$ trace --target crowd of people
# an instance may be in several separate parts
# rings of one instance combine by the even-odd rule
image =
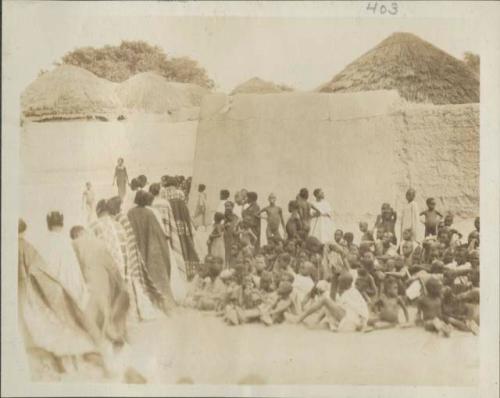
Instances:
[[[105,372],[113,372],[112,358],[127,344],[129,322],[140,322],[164,316],[181,307],[213,312],[231,326],[257,321],[269,326],[280,322],[323,324],[333,331],[370,331],[383,328],[419,325],[447,337],[453,328],[478,334],[479,315],[479,217],[474,224],[474,230],[465,238],[453,227],[453,214],[441,215],[433,198],[427,199],[427,210],[419,212],[414,189],[407,190],[407,203],[399,217],[389,203],[384,203],[373,227],[362,221],[358,224],[362,239],[355,243],[353,233],[335,228],[332,209],[321,189],[314,189],[314,200],[310,202],[308,189],[302,188],[284,211],[278,206],[276,195],[270,193],[267,207],[259,207],[257,193],[243,189],[236,192],[232,201],[229,190],[223,189],[212,222],[208,220],[206,186],[200,184],[192,218],[187,206],[191,179],[164,175],[160,182],[148,184],[146,175],[129,180],[122,161],[113,181],[118,187],[118,195],[95,203],[91,183],[86,185],[82,202],[88,224],[71,226],[69,235],[63,232],[64,215],[54,210],[47,215],[47,244],[37,249],[25,239],[26,223],[19,219],[19,292],[20,316],[28,351],[42,353],[58,372],[69,372],[93,355],[97,355]],[[200,261],[195,235],[201,228],[208,228],[207,255]],[[132,190],[134,205],[129,209],[123,208],[127,186]],[[140,375],[128,369],[128,377],[140,379]],[[401,230],[399,242],[395,233]]]
[[[427,210],[419,212],[415,189],[408,189],[400,218],[389,203],[384,203],[372,228],[364,221],[359,222],[360,242],[354,242],[354,233],[335,228],[332,210],[321,189],[314,189],[314,200],[309,202],[309,191],[303,187],[289,204],[286,224],[283,210],[276,205],[276,196],[270,193],[268,206],[260,208],[257,194],[243,189],[235,193],[233,202],[228,190],[222,189],[207,244],[209,254],[201,265],[188,293],[187,305],[203,310],[213,310],[230,324],[261,322],[268,325],[285,321],[299,323],[309,319],[313,323],[325,323],[332,330],[369,331],[387,327],[421,325],[426,329],[447,336],[455,329],[477,334],[479,329],[479,218],[475,219],[473,231],[465,238],[454,227],[454,216],[448,212],[443,216],[436,208],[436,199],[426,199]],[[206,203],[205,186],[200,184],[195,214],[203,225],[206,219]]]

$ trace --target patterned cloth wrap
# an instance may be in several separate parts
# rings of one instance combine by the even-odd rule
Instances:
[[[199,258],[195,248],[191,218],[185,200],[185,196],[183,192],[173,187],[162,188],[160,195],[161,197],[169,201],[175,223],[171,223],[175,226],[176,231],[172,231],[172,236],[177,235],[179,238],[179,242],[183,258],[185,262],[186,274],[188,280],[191,280],[195,274],[199,264]]]
[[[127,251],[129,255],[128,268],[128,275],[131,280],[137,280],[140,284],[153,304],[159,308],[162,309],[165,299],[162,293],[155,286],[148,272],[141,254],[137,246],[133,230],[128,218],[125,214],[121,213],[115,216],[116,221],[122,226],[125,232]]]

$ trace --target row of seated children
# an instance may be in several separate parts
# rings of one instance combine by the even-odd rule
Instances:
[[[397,325],[407,326],[410,321],[408,306],[417,306],[416,323],[447,336],[452,328],[477,333],[479,321],[479,220],[475,220],[475,230],[469,234],[467,243],[461,244],[452,228],[441,226],[437,236],[430,235],[420,244],[412,240],[411,233],[405,233],[399,246],[395,246],[392,233],[386,231],[375,239],[365,232],[359,245],[354,244],[353,233],[336,231],[334,243],[322,244],[315,238],[282,240],[278,238],[270,240],[255,253],[251,240],[242,235],[232,243],[232,262],[227,266],[221,256],[209,256],[195,279],[189,305],[202,310],[214,310],[232,324],[259,321],[269,325],[287,320],[302,321],[318,311],[318,321],[325,321],[331,329],[350,330],[354,323],[360,331]],[[345,313],[356,314],[357,322],[347,321]],[[404,314],[404,322],[399,322],[399,311]],[[362,233],[365,225],[360,225]]]

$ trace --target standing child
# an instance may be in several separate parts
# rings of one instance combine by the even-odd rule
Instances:
[[[206,191],[206,186],[203,184],[199,184],[198,187],[198,195],[196,207],[195,212],[193,217],[195,220],[199,217],[200,219],[200,223],[199,221],[198,226],[203,226],[205,229],[206,225],[206,201],[207,199],[205,189]]]
[[[416,192],[414,188],[409,188],[406,193],[406,197],[407,203],[403,208],[401,216],[400,231],[400,236],[402,236],[404,230],[409,229],[412,231],[412,239],[418,242],[422,241],[421,240],[421,235],[418,229],[418,218],[420,213],[418,207],[418,205],[415,199],[416,197]]]
[[[228,202],[230,197],[230,193],[229,190],[225,189],[221,190],[219,195],[220,201],[218,206],[216,210],[216,212],[219,212],[224,213],[225,209],[226,202]],[[234,208],[234,203],[233,206]]]
[[[257,240],[254,247],[258,250],[260,246],[260,216],[259,218],[260,208],[258,204],[257,205],[258,196],[256,192],[247,192],[247,201],[248,207],[242,211],[242,216],[244,220],[248,220],[250,227],[253,233],[257,238]]]
[[[85,213],[86,222],[89,223],[93,221],[94,215],[95,199],[95,195],[91,183],[87,181],[85,189],[82,194],[82,208]]]
[[[439,225],[443,217],[435,208],[436,206],[436,202],[434,198],[427,198],[426,202],[428,209],[420,213],[420,216],[424,218],[423,222],[425,226],[425,231],[424,236],[426,237],[430,235],[437,236],[438,229],[438,225]]]
[[[280,224],[285,231],[285,225],[284,221],[281,207],[276,206],[276,194],[271,193],[268,198],[269,202],[269,206],[266,207],[259,211],[258,215],[261,216],[262,213],[266,213],[267,217],[267,221],[266,236],[268,240],[274,238],[282,238],[279,230]]]
[[[225,260],[225,255],[224,232],[224,226],[222,223],[225,217],[223,213],[216,212],[214,216],[214,224],[212,232],[209,237],[207,242],[208,248],[208,254]]]
[[[299,207],[296,201],[294,200],[289,202],[288,209],[291,214],[286,224],[286,230],[287,236],[289,240],[300,240],[305,237],[305,233],[303,224],[299,214]]]

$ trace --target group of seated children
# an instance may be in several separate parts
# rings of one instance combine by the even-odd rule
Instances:
[[[395,212],[385,203],[373,231],[369,230],[367,223],[361,222],[359,226],[362,235],[359,244],[355,244],[353,233],[336,230],[333,241],[324,244],[314,237],[300,234],[290,234],[286,240],[278,236],[269,236],[266,245],[259,246],[250,224],[236,219],[225,219],[218,213],[209,242],[212,249],[192,281],[185,305],[204,311],[213,311],[231,326],[255,321],[270,325],[286,321],[295,323],[322,324],[335,331],[368,331],[396,326],[405,327],[416,325],[448,337],[453,328],[477,334],[479,322],[479,217],[474,221],[475,228],[469,235],[466,243],[461,241],[462,237],[453,227],[453,215],[448,215],[436,222],[433,203],[428,203],[430,209],[422,214],[430,220],[425,229],[425,237],[421,243],[416,241],[411,230],[405,230],[399,245],[394,234]],[[223,222],[227,223],[236,222],[229,246]]]

